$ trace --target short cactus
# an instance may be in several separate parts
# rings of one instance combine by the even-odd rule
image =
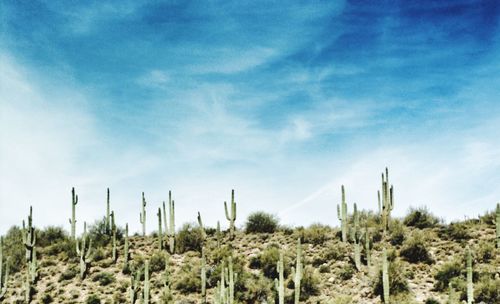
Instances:
[[[380,195],[382,199],[382,220],[384,232],[388,230],[389,226],[390,214],[393,209],[394,205],[393,186],[389,184],[388,169],[386,166],[385,177],[383,172],[382,174],[382,193],[378,192],[379,202],[380,200]]]
[[[142,232],[143,236],[146,236],[146,207],[147,203],[145,199],[144,192],[142,192],[142,210],[140,214],[140,222],[142,225]]]
[[[175,251],[175,202],[176,201],[172,200],[171,191],[169,191],[169,226],[165,228],[169,241],[169,251],[172,255]]]
[[[72,216],[70,220],[69,218],[69,221],[71,225],[71,239],[76,240],[76,206],[78,202],[78,195],[75,194],[75,189],[73,186],[72,191]]]
[[[236,210],[236,203],[234,199],[234,188],[231,193],[231,208],[229,213],[226,201],[224,202],[225,214],[226,218],[229,222],[230,226],[230,239],[234,239],[235,234],[235,230]]]
[[[158,209],[157,215],[158,219],[158,246],[160,251],[164,250],[163,249],[163,239],[162,222],[162,215],[161,210],[159,207]]]
[[[206,238],[206,234],[203,224],[200,212],[198,212],[198,214],[197,218],[200,230],[202,237],[203,240],[207,239]]]
[[[201,279],[201,291],[202,303],[207,303],[206,298],[207,275],[206,274],[206,261],[205,252],[204,248],[202,248],[201,267],[201,271],[200,275]]]
[[[137,298],[138,298],[138,295],[140,287],[139,284],[140,284],[140,280],[142,273],[139,269],[135,272],[135,276],[133,275],[131,275],[131,283],[129,289],[129,295],[130,303],[133,304],[135,303]]]
[[[496,210],[496,220],[494,221],[496,225],[496,245],[500,250],[500,203],[497,203]]]
[[[216,233],[217,247],[218,248],[222,247],[221,246],[222,239],[222,235],[220,227],[220,223],[221,222],[217,221]]]
[[[341,194],[342,200],[340,205],[337,205],[337,211],[338,219],[339,219],[341,223],[342,239],[343,242],[347,242],[348,218],[347,220],[347,205],[345,199],[345,190],[343,184],[341,187]]]
[[[142,304],[149,304],[150,292],[149,270],[149,260],[145,260],[144,280]]]
[[[23,239],[23,245],[24,243],[26,253],[25,257],[27,262],[32,262],[33,260],[33,254],[36,242],[36,237],[35,228],[33,227],[32,220],[32,206],[30,206],[30,210],[28,218],[28,224],[26,227],[23,219],[22,225],[23,229],[22,237]]]
[[[371,252],[370,247],[371,237],[368,225],[366,225],[364,234],[365,240],[365,250],[366,262],[369,269],[371,266]]]
[[[116,262],[117,260],[117,250],[116,231],[117,229],[115,223],[115,215],[113,210],[110,214],[110,225],[112,236],[112,258],[113,262]]]
[[[295,268],[292,269],[292,275],[294,283],[294,304],[298,304],[300,299],[301,282],[303,275],[302,253],[302,250],[300,238],[298,238],[297,245],[297,251],[296,264]]]
[[[105,229],[107,234],[111,234],[112,232],[111,216],[110,209],[110,192],[108,187],[107,190],[107,203],[106,212]]]
[[[352,230],[351,231],[351,238],[353,242],[354,246],[354,260],[356,268],[359,272],[361,269],[361,242],[363,235],[363,234],[360,229],[359,220],[359,215],[357,211],[357,206],[355,202],[354,204],[353,219],[354,225]]]
[[[285,293],[284,284],[284,269],[283,256],[283,252],[280,251],[279,260],[277,264],[278,279],[277,277],[275,280],[275,287],[278,294],[278,303],[280,304],[284,304]]]
[[[92,246],[92,239],[89,240],[88,245],[87,244],[87,239],[88,239],[86,227],[86,222],[84,222],[84,232],[81,239],[81,245],[80,247],[78,240],[76,243],[76,252],[80,257],[80,278],[82,281],[85,277],[87,271],[91,261],[92,261],[92,255],[93,251]]]
[[[127,222],[125,227],[124,246],[124,268],[127,268],[130,256],[129,249],[129,237],[128,235],[129,231],[128,227],[128,223]]]
[[[384,303],[389,304],[390,302],[390,293],[389,272],[389,263],[387,260],[387,252],[385,248],[383,249],[382,264],[382,275],[383,291]]]

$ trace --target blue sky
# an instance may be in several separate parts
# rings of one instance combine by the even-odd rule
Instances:
[[[346,184],[349,203],[356,202],[363,208],[374,209],[383,167],[389,166],[396,193],[395,213],[402,216],[410,206],[425,205],[447,221],[475,215],[493,208],[500,199],[500,53],[499,4],[495,1],[332,1],[319,2],[243,1],[236,3],[217,1],[130,1],[71,3],[64,1],[3,1],[0,8],[0,233],[21,220],[32,203],[38,225],[66,225],[70,210],[70,190],[73,185],[81,196],[77,211],[82,220],[92,222],[103,214],[106,187],[110,186],[113,206],[121,223],[127,222],[137,230],[141,191],[147,192],[151,230],[155,229],[154,211],[172,188],[177,204],[178,223],[194,220],[199,209],[208,225],[225,224],[222,201],[229,199],[231,188],[236,189],[240,225],[251,211],[264,210],[278,215],[285,224],[306,225],[317,221],[337,226],[335,205],[340,199],[340,184]]]

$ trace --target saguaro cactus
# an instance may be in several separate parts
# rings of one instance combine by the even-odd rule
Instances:
[[[142,304],[149,304],[150,289],[149,272],[149,260],[145,260],[144,280],[143,295],[143,300]]]
[[[386,166],[385,177],[383,172],[382,174],[382,193],[378,192],[379,199],[382,196],[382,221],[384,229],[384,232],[389,229],[390,214],[393,209],[394,203],[393,190],[393,186],[389,184],[388,169]]]
[[[342,185],[341,188],[341,192],[342,200],[340,205],[341,206],[337,205],[337,211],[338,219],[339,219],[341,223],[342,239],[343,242],[347,242],[348,218],[347,220],[347,205],[345,201],[345,192],[344,185]]]
[[[142,230],[143,236],[146,236],[146,205],[147,203],[145,199],[144,192],[142,192],[142,210],[140,214],[140,222],[142,225]]]
[[[26,261],[31,262],[33,261],[33,255],[34,249],[36,242],[36,237],[35,228],[33,227],[32,220],[32,206],[30,206],[30,210],[28,218],[28,224],[26,227],[24,219],[22,223],[23,231],[22,236],[26,254],[25,253]]]
[[[469,246],[466,247],[466,252],[467,258],[466,256],[467,266],[467,304],[471,304],[474,302],[473,285],[473,280],[472,261],[472,257],[471,250]]]
[[[233,263],[232,258],[233,257],[229,256],[228,261],[228,267],[226,270],[225,268],[228,285],[228,293],[229,295],[227,304],[233,304],[234,302],[235,288],[235,284],[237,277],[237,273],[233,273]]]
[[[124,246],[124,268],[128,267],[129,257],[130,259],[129,248],[129,238],[128,234],[129,230],[128,228],[128,224],[127,222],[125,227]]]
[[[390,295],[389,274],[389,263],[387,260],[387,253],[385,248],[383,249],[382,264],[382,273],[383,291],[384,303],[388,304],[389,302],[390,304]]]
[[[117,250],[116,231],[117,229],[115,223],[115,215],[113,210],[110,215],[110,218],[111,222],[110,222],[112,237],[112,258],[113,262],[116,262],[117,260]]]
[[[496,210],[496,218],[495,222],[496,226],[496,240],[497,248],[500,248],[500,203],[497,203]]]
[[[173,254],[175,250],[175,202],[176,201],[172,200],[171,193],[171,191],[169,191],[169,224],[168,229],[166,226],[165,228],[169,241],[169,251],[172,255]]]
[[[366,260],[368,268],[372,267],[371,266],[371,253],[370,246],[371,236],[369,231],[368,224],[366,224],[364,236],[365,236],[365,250]]]
[[[143,273],[139,270],[138,269],[135,273],[135,277],[134,275],[131,275],[131,283],[129,289],[129,295],[130,303],[133,304],[136,302],[137,296],[140,288],[139,286],[140,282],[140,278],[142,274]]]
[[[81,239],[81,246],[79,246],[79,242],[77,240],[76,245],[76,252],[80,257],[80,279],[82,280],[84,279],[89,266],[91,261],[92,261],[92,256],[91,256],[93,252],[92,245],[92,239],[89,240],[88,245],[87,244],[87,237],[86,222],[84,222],[84,232]]]
[[[300,238],[298,238],[297,245],[297,251],[296,264],[295,268],[292,269],[292,274],[294,282],[294,303],[297,304],[299,303],[301,286],[301,281],[303,274],[302,253],[302,249],[301,245]]]
[[[206,278],[207,280],[206,273],[206,261],[205,252],[204,248],[202,248],[201,267],[201,271],[200,275],[201,279],[201,291],[202,303],[206,303]]]
[[[36,248],[37,247],[33,248],[33,259],[32,261],[28,261],[27,266],[27,268],[30,280],[31,283],[35,283],[38,277],[38,264],[37,259]]]
[[[3,237],[0,237],[0,300],[3,300],[8,289],[8,285],[10,261],[9,257],[7,257],[5,265],[5,274],[3,274],[3,268],[4,270],[3,263]]]
[[[356,203],[354,203],[354,207],[353,218],[354,226],[352,230],[351,231],[351,238],[353,242],[354,246],[354,260],[356,268],[359,272],[361,269],[361,246],[362,234],[363,234],[360,229],[359,220],[359,215],[357,211],[357,207]]]
[[[71,225],[71,238],[74,240],[76,240],[76,206],[78,202],[78,195],[75,194],[75,189],[73,186],[72,191],[72,217],[69,221]]]
[[[162,209],[158,208],[157,217],[158,215],[158,244],[160,252],[162,249],[163,251],[163,240],[162,223],[162,215],[161,210]]]
[[[106,232],[107,234],[111,234],[113,229],[112,226],[111,222],[110,205],[110,192],[108,187],[107,190],[107,200],[106,215],[105,226]]]
[[[206,236],[206,234],[203,224],[200,212],[198,210],[198,214],[197,218],[200,230],[202,237],[203,240],[205,240]]]
[[[284,252],[280,251],[279,261],[277,263],[278,278],[275,279],[275,287],[278,294],[278,303],[280,304],[284,304],[285,289],[284,288],[284,268],[283,257],[283,253]]]
[[[226,201],[225,200],[224,204],[226,219],[229,221],[230,225],[230,239],[233,239],[235,234],[235,230],[236,210],[236,203],[234,199],[234,188],[231,193],[231,211],[229,214]]]

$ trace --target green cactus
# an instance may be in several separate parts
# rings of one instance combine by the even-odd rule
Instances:
[[[165,266],[163,276],[162,274],[163,283],[164,289],[163,287],[161,298],[162,303],[173,303],[173,295],[170,288],[170,283],[169,262],[169,255],[165,255]]]
[[[201,280],[201,289],[202,303],[207,303],[206,298],[206,278],[207,280],[206,271],[206,261],[205,252],[204,248],[202,248],[201,265],[201,274],[200,272]]]
[[[140,287],[139,284],[140,284],[140,280],[142,273],[140,269],[135,272],[135,276],[133,275],[131,275],[131,283],[129,289],[129,295],[130,303],[133,304],[135,303],[137,298]]]
[[[341,205],[337,205],[337,209],[338,219],[339,219],[341,223],[342,239],[343,242],[347,242],[347,232],[348,228],[347,211],[347,205],[345,201],[345,190],[343,184],[341,187],[341,194],[342,198]]]
[[[30,206],[30,210],[28,218],[28,225],[26,228],[25,224],[25,220],[22,221],[23,233],[22,232],[23,243],[25,247],[26,256],[26,261],[31,262],[33,261],[33,254],[36,243],[36,233],[32,223],[32,206]]]
[[[30,303],[32,299],[33,292],[31,284],[31,276],[29,271],[27,268],[26,276],[24,284],[25,298],[25,303]]]
[[[228,279],[229,296],[229,300],[228,303],[230,304],[234,304],[235,287],[235,283],[237,279],[237,273],[233,273],[233,263],[231,255],[229,258],[228,268],[227,271],[226,276]]]
[[[30,263],[28,260],[27,265],[27,269],[29,274],[30,282],[34,284],[36,281],[38,277],[38,263],[37,261],[36,246],[33,250],[33,259]]]
[[[206,238],[206,234],[203,224],[200,212],[198,210],[198,214],[197,218],[200,230],[202,237],[203,240],[207,239]]]
[[[144,280],[143,295],[143,299],[142,304],[149,304],[150,289],[149,272],[149,260],[145,260]]]
[[[158,242],[159,250],[162,251],[163,249],[163,240],[162,223],[162,215],[161,210],[162,209],[158,208],[157,217],[158,215]]]
[[[294,303],[297,304],[299,303],[301,286],[301,280],[303,276],[302,254],[302,250],[300,238],[298,238],[297,245],[297,251],[296,264],[295,268],[292,268],[292,275],[294,282]]]
[[[172,255],[175,251],[175,202],[176,201],[172,200],[171,193],[171,191],[169,191],[169,224],[168,229],[166,226],[165,228],[169,241],[169,251]]]
[[[111,234],[112,233],[111,229],[112,230],[110,208],[110,192],[108,187],[107,189],[107,203],[106,212],[105,229],[107,234]]]
[[[128,227],[128,223],[127,222],[125,227],[124,246],[124,268],[127,268],[130,256],[129,251],[129,237],[128,235],[129,231]]]
[[[366,224],[364,236],[365,236],[365,250],[366,260],[368,268],[372,267],[371,266],[371,253],[370,246],[371,236],[369,231],[368,224]]]
[[[235,230],[236,210],[236,203],[234,199],[234,188],[231,193],[231,211],[229,214],[226,201],[224,202],[225,214],[227,220],[229,221],[230,225],[230,240],[234,239],[235,234]]]
[[[215,301],[215,303],[223,304],[227,304],[228,302],[229,297],[228,290],[226,290],[225,275],[225,263],[226,262],[222,261],[220,279],[217,283]]]
[[[467,270],[467,304],[471,304],[474,302],[473,281],[472,257],[472,255],[471,250],[469,246],[467,246],[466,248],[466,252],[467,258],[466,256]]]
[[[494,221],[496,225],[496,242],[497,248],[500,248],[500,203],[497,203],[496,210],[496,220]]]
[[[389,226],[390,214],[393,209],[394,205],[393,186],[389,184],[388,169],[386,166],[385,177],[383,172],[382,174],[382,193],[378,192],[379,202],[380,200],[380,195],[382,198],[382,220],[384,232],[388,230]]]
[[[452,283],[450,282],[448,286],[449,286],[449,291],[448,298],[446,302],[446,304],[457,304],[460,302],[459,297],[459,295],[453,287]]]
[[[387,252],[385,248],[383,249],[382,264],[382,273],[383,291],[384,303],[389,304],[390,302],[390,293],[389,272],[389,263],[387,260]]]
[[[79,246],[79,242],[77,240],[76,245],[76,252],[80,257],[80,279],[82,280],[84,279],[89,266],[93,258],[92,255],[93,251],[92,246],[92,239],[90,238],[89,242],[87,247],[87,239],[88,239],[86,227],[86,222],[84,222],[84,232],[81,238],[81,246]]]
[[[10,257],[6,257],[5,268],[5,274],[3,274],[3,268],[4,270],[3,263],[3,237],[0,237],[0,301],[4,299],[8,289],[8,285],[10,265]]]
[[[353,221],[354,223],[353,228],[351,231],[351,238],[353,242],[354,246],[354,260],[357,271],[361,271],[361,242],[363,235],[363,234],[360,229],[359,220],[359,215],[357,211],[357,206],[354,202]]]
[[[142,225],[142,232],[143,236],[146,236],[146,205],[147,203],[145,199],[144,192],[142,192],[142,210],[140,214],[140,222]]]
[[[112,259],[115,264],[117,260],[117,250],[116,231],[117,229],[115,223],[115,216],[114,211],[111,211],[110,216],[110,225],[112,236]]]
[[[75,194],[75,190],[73,186],[72,191],[72,217],[69,221],[71,225],[71,238],[74,240],[76,240],[76,206],[78,202],[78,195]]]
[[[283,253],[284,252],[280,251],[279,260],[277,264],[278,278],[275,279],[275,287],[278,294],[278,303],[280,304],[284,304],[285,291],[284,286],[284,268],[283,257]]]

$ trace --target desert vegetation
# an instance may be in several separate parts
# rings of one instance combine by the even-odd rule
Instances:
[[[138,210],[142,230],[140,235],[129,235],[128,222],[121,228],[112,208],[109,188],[103,219],[91,224],[84,223],[84,230],[77,236],[76,227],[79,201],[75,189],[71,189],[71,213],[69,233],[61,227],[36,228],[36,212],[30,208],[28,216],[21,226],[13,226],[0,240],[0,302],[5,303],[233,303],[428,303],[500,303],[500,204],[492,211],[478,217],[447,224],[433,215],[426,207],[411,208],[404,218],[393,218],[391,213],[395,206],[393,186],[389,183],[387,168],[382,175],[381,191],[377,194],[378,211],[358,210],[357,205],[348,203],[346,189],[341,187],[337,215],[341,224],[339,228],[317,223],[307,227],[289,227],[280,225],[278,218],[263,211],[253,212],[238,228],[237,205],[233,189],[229,201],[223,203],[229,227],[228,231],[222,231],[218,222],[216,227],[206,227],[199,212],[194,223],[185,223],[177,230],[175,220],[175,203],[171,192],[151,219],[144,192]],[[157,220],[157,230],[148,234],[145,222]]]

